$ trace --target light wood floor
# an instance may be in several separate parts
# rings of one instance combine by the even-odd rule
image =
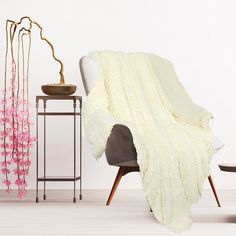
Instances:
[[[77,235],[82,236],[86,235],[113,236],[122,235],[126,236],[139,235],[147,236],[152,235],[176,235],[158,223],[158,222],[149,211],[149,207],[145,199],[143,192],[139,190],[118,190],[111,206],[105,206],[105,202],[108,194],[107,190],[88,190],[83,192],[83,200],[76,203],[72,203],[72,192],[67,190],[52,190],[48,192],[48,200],[36,204],[34,201],[34,191],[29,191],[27,198],[23,200],[16,200],[14,192],[10,196],[0,191],[0,235]],[[180,234],[190,236],[236,236],[236,191],[231,190],[225,191],[219,191],[220,198],[223,206],[218,208],[210,190],[205,190],[202,199],[192,208],[193,222],[192,228],[188,231]]]

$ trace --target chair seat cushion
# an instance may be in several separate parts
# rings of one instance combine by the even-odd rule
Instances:
[[[137,160],[137,155],[135,147],[133,143],[133,139],[132,135],[130,131],[126,126],[116,124],[118,125],[114,125],[110,136],[107,141],[105,152],[107,160],[110,165],[116,165],[121,166],[126,164],[122,164],[122,163],[133,164],[128,162],[131,161]]]

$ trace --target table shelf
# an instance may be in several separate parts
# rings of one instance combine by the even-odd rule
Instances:
[[[44,112],[46,113],[42,112],[38,112],[39,117],[40,116],[45,116],[43,115],[50,116],[75,116],[73,115],[79,116],[80,114],[79,112],[73,113],[75,112]]]
[[[42,177],[40,177],[39,176],[38,181],[47,181],[51,182],[62,181],[68,182],[67,181],[69,182],[70,181],[76,181],[80,180],[80,176],[76,176],[74,179],[74,176],[46,176],[45,179],[43,175]]]

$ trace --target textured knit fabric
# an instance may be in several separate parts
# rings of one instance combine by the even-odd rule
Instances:
[[[169,61],[153,54],[110,52],[93,52],[89,55],[99,63],[99,78],[94,87],[88,96],[84,106],[84,126],[87,138],[91,145],[93,154],[97,159],[103,154],[107,140],[114,124],[123,124],[131,130],[137,153],[137,160],[140,167],[140,173],[145,193],[155,216],[160,222],[175,232],[180,232],[187,229],[191,226],[191,205],[199,200],[201,194],[204,181],[210,174],[209,164],[213,154],[212,133],[209,124],[212,115],[201,107],[194,104],[179,81],[172,65]]]

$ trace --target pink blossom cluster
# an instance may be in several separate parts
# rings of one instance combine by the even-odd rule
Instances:
[[[3,184],[7,187],[6,191],[9,192],[12,186],[15,185],[18,189],[18,197],[21,198],[25,196],[27,184],[26,177],[29,173],[29,168],[31,164],[30,155],[30,149],[36,140],[36,138],[32,136],[30,132],[30,128],[32,124],[29,120],[29,104],[26,99],[22,98],[22,91],[18,93],[14,87],[12,87],[3,93],[5,97],[1,100],[0,109],[0,172],[3,177]]]

